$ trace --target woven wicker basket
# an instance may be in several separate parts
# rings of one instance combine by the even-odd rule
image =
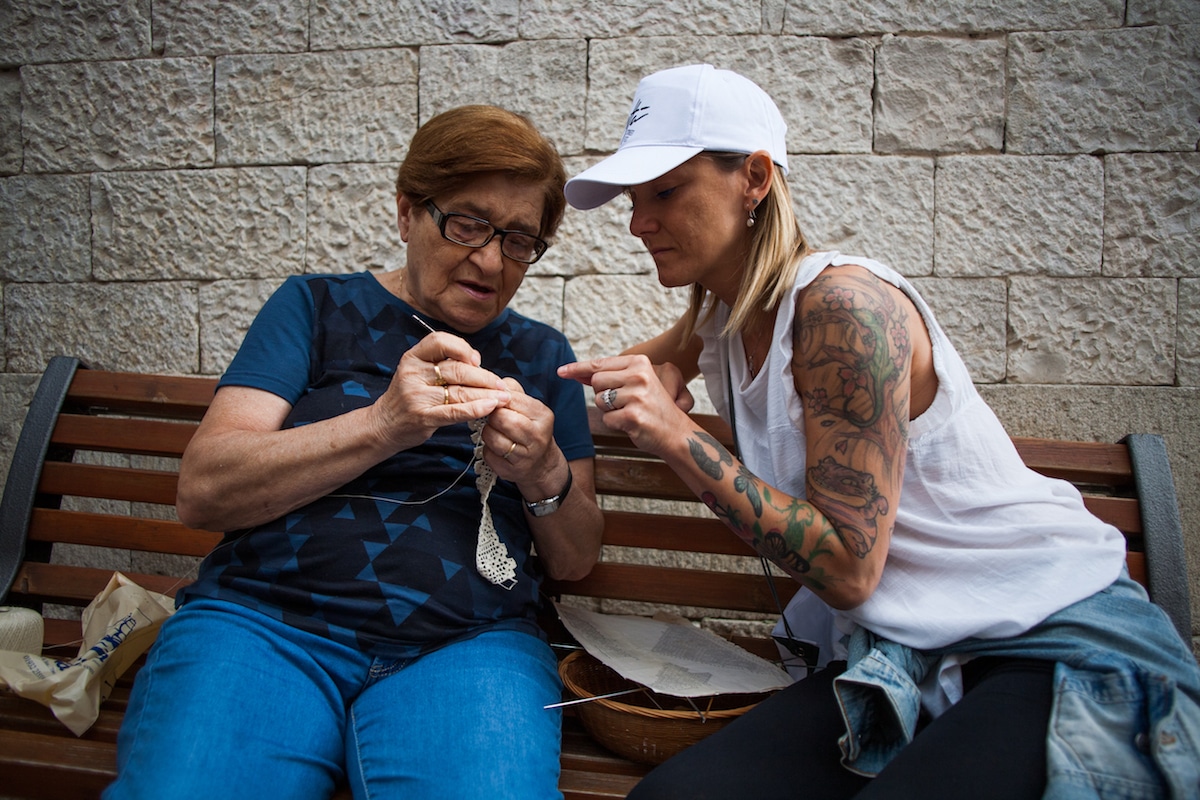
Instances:
[[[574,708],[584,727],[597,742],[620,756],[642,763],[658,764],[716,731],[754,706],[769,694],[733,694],[691,698],[691,704],[684,698],[663,695],[644,690],[614,698],[604,698],[576,704]],[[565,687],[578,698],[587,698],[640,687],[585,652],[576,650],[559,663],[559,673]]]

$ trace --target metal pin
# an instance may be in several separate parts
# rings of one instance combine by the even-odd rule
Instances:
[[[546,705],[544,707],[545,710],[589,702],[600,699],[605,699],[634,693],[646,691],[646,687],[637,687],[632,689],[622,690],[610,693],[582,698]]]
[[[436,333],[435,329],[434,329],[426,322],[414,313],[411,317],[431,333]]]

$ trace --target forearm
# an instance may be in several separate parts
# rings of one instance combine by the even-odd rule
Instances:
[[[706,431],[693,429],[662,456],[706,505],[740,538],[835,608],[851,608],[863,603],[877,584],[881,566],[879,554],[857,552],[840,530],[834,519],[815,503],[785,493],[763,482]]]
[[[553,513],[543,517],[526,514],[535,542],[538,554],[548,574],[554,579],[573,580],[587,576],[599,556],[603,527],[603,516],[596,502],[594,486],[594,465],[592,459],[579,459],[568,463],[572,476],[571,488],[560,507]],[[535,489],[535,497],[523,493],[527,500],[534,501],[547,497],[560,490],[566,481],[566,470],[553,489]]]
[[[209,432],[188,448],[181,463],[177,508],[180,519],[190,527],[221,531],[242,529],[273,520],[320,497],[345,484],[396,451],[395,446],[372,433],[368,409],[360,409],[331,419],[286,430],[256,431],[231,429]]]

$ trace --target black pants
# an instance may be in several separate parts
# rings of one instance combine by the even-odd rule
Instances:
[[[969,663],[964,669],[964,698],[937,719],[922,726],[913,741],[874,779],[860,777],[841,766],[837,739],[845,729],[831,684],[845,664],[834,665],[781,691],[730,725],[654,769],[629,795],[630,800],[667,800],[805,798],[814,800],[902,798],[906,799],[963,798],[970,800],[1017,800],[1042,797],[1046,779],[1046,732],[1051,708],[1054,664],[1050,661],[986,658]]]

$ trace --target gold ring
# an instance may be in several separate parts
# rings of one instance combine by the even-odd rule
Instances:
[[[447,381],[444,378],[440,370],[440,366],[435,363],[433,366],[436,378],[436,385],[444,387],[447,385]]]
[[[502,457],[504,460],[508,460],[511,455],[517,446],[517,442],[513,441],[510,446],[510,447],[507,451]]]
[[[444,385],[442,386],[444,393],[443,405],[451,404],[451,399],[449,390],[448,386]]]

